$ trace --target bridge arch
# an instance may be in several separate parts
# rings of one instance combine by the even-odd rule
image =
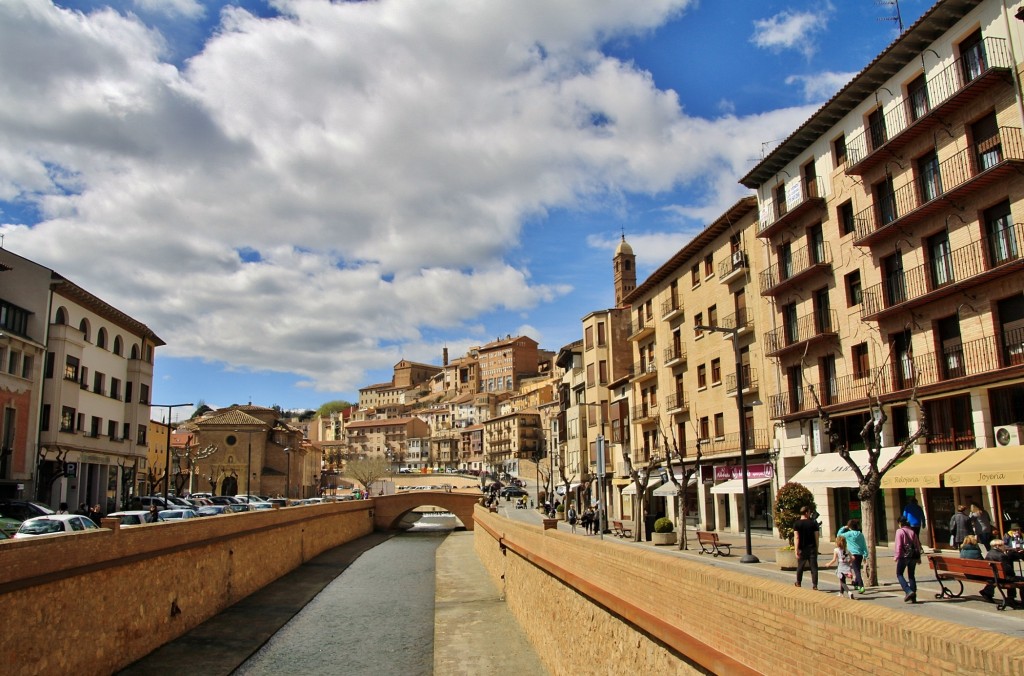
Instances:
[[[479,492],[469,492],[430,490],[412,490],[390,495],[373,497],[374,507],[373,517],[375,530],[395,530],[403,517],[416,508],[429,505],[440,507],[452,513],[459,518],[467,530],[474,530],[473,509],[482,496]]]

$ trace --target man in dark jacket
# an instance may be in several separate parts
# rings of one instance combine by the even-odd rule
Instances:
[[[1000,563],[1007,579],[1011,581],[1020,581],[1024,579],[1017,576],[1014,569],[1014,561],[1018,558],[1016,554],[1008,551],[1003,540],[995,539],[990,542],[990,548],[985,557],[986,560]],[[992,602],[995,593],[994,584],[989,583],[980,591],[980,595]],[[1013,587],[1006,591],[1007,602],[1015,604],[1016,591]]]

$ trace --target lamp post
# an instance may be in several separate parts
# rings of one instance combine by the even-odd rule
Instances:
[[[165,484],[163,497],[165,508],[168,504],[169,484],[169,477],[171,446],[171,414],[173,408],[193,406],[193,403],[183,403],[181,404],[165,405],[151,404],[152,407],[160,407],[167,408],[167,418],[166,423],[167,439],[165,461],[165,471],[164,484]]]
[[[547,496],[547,502],[553,511],[554,505],[555,479],[554,470],[554,455],[558,448],[558,423],[557,418],[552,418],[551,424],[552,430],[552,435],[551,444],[549,450],[549,477],[550,489]]]
[[[746,553],[740,558],[740,563],[759,563],[759,559],[752,552],[752,545],[750,527],[750,520],[746,428],[746,421],[743,394],[744,387],[741,354],[738,342],[739,334],[739,328],[696,325],[695,329],[730,334],[735,356],[737,404],[739,419],[739,440],[741,461],[743,506],[743,517]]]
[[[290,467],[291,463],[290,459],[291,447],[285,447],[283,450],[286,456],[287,465],[286,476],[286,489],[285,496],[286,500],[290,498]]]

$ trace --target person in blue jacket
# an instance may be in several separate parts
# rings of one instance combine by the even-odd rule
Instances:
[[[920,536],[921,527],[923,527],[925,518],[923,510],[915,497],[910,497],[906,505],[902,515],[908,522],[911,529],[914,531],[915,535]]]
[[[852,557],[852,567],[854,575],[854,586],[859,594],[865,592],[862,576],[862,563],[867,554],[867,548],[865,539],[861,530],[860,519],[850,519],[847,524],[839,529],[838,534],[845,537],[847,548]]]

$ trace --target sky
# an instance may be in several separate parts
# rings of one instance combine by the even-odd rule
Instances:
[[[0,228],[4,248],[54,270],[148,326],[167,344],[157,350],[152,400],[158,403],[254,404],[300,410],[338,399],[357,401],[359,388],[390,380],[393,366],[403,359],[439,365],[444,347],[453,358],[505,335],[528,335],[553,352],[581,337],[581,317],[613,305],[612,254],[623,234],[636,253],[640,282],[747,191],[737,181],[899,35],[895,3],[872,0],[723,1],[719,0],[246,0],[201,2],[197,0],[2,0],[0,8]],[[903,0],[898,6],[905,27],[932,6],[932,0]]]

